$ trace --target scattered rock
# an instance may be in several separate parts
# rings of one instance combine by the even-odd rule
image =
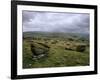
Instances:
[[[30,46],[33,57],[34,58],[40,58],[45,56],[48,55],[49,48],[50,47],[46,45],[46,44],[34,42],[34,44],[33,42]]]
[[[85,45],[79,45],[76,47],[76,51],[83,52],[85,51],[86,47]]]

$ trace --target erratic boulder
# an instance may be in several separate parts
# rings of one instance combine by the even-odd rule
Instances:
[[[86,48],[86,45],[79,45],[76,47],[76,51],[80,52],[84,52]]]
[[[30,46],[33,57],[34,58],[35,57],[40,58],[48,55],[49,48],[46,44],[34,42],[35,43],[31,43]]]

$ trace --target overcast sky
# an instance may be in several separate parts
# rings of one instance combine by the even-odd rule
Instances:
[[[22,16],[23,22],[22,20],[23,26],[23,32],[30,31],[37,31],[52,32],[66,32],[81,33],[89,33],[89,25],[90,27],[89,18],[90,18],[89,14],[84,14],[80,13],[82,14],[74,13],[69,13],[65,12],[67,13],[53,12],[45,12],[29,11],[23,11]]]

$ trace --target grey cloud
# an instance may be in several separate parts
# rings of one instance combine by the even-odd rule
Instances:
[[[89,33],[89,28],[90,20],[89,22],[90,17],[89,14],[84,14],[80,13],[82,14],[74,13],[61,13],[57,12],[59,13],[55,12],[45,12],[29,11],[23,11],[22,17],[23,19],[23,31],[40,31],[55,32],[72,32],[83,33],[81,32],[85,33]]]

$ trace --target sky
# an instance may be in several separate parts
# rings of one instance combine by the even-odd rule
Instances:
[[[73,33],[89,33],[90,21],[90,15],[86,13],[76,13],[60,12],[50,12],[40,11],[42,12],[38,11],[23,11],[22,14],[22,20],[23,28],[23,32],[34,31],[50,32],[59,32],[70,33],[68,32]]]

